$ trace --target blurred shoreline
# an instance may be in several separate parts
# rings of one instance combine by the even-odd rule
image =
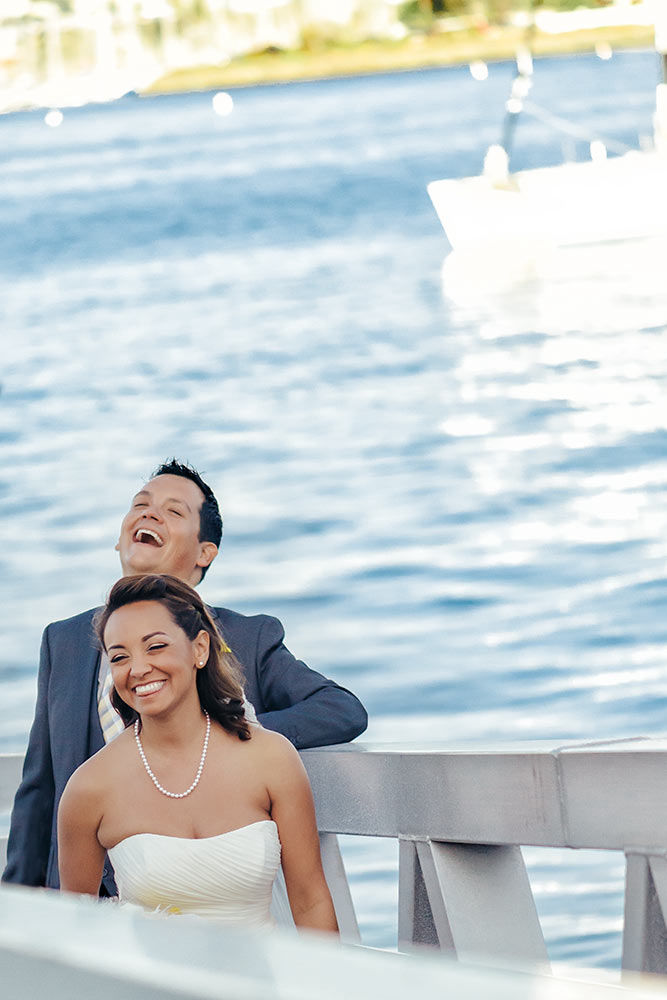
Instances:
[[[412,34],[400,41],[374,40],[348,46],[331,45],[291,51],[273,49],[236,58],[224,65],[205,65],[182,68],[167,73],[140,90],[141,94],[159,94],[321,79],[423,69],[469,63],[477,60],[500,61],[515,58],[518,50],[527,45],[527,30],[514,24],[475,30],[426,34]],[[550,33],[535,29],[530,35],[530,49],[534,56],[564,55],[606,49],[648,48],[654,45],[654,30],[652,24],[606,25],[578,30]]]
[[[99,23],[95,24],[97,51],[105,54],[83,71],[63,62],[61,28],[54,26],[49,61],[39,72],[28,68],[13,73],[0,88],[0,113],[44,108],[53,110],[115,100],[129,93],[144,96],[195,91],[219,90],[302,81],[371,75],[513,59],[527,47],[535,57],[592,52],[609,59],[614,50],[653,48],[656,34],[650,7],[641,4],[627,5],[581,10],[566,13],[545,12],[533,22],[517,14],[502,25],[450,17],[435,20],[428,30],[402,29],[399,37],[383,37],[345,42],[311,34],[308,44],[298,48],[274,44],[230,55],[214,45],[203,48],[187,44],[158,54],[142,47],[133,49],[127,41],[115,52],[116,36]]]

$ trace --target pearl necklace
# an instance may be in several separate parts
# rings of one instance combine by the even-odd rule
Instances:
[[[141,741],[139,733],[139,719],[136,720],[134,726],[134,734],[138,749],[139,754],[147,773],[155,786],[161,793],[170,798],[179,799],[186,797],[196,788],[200,780],[206,758],[209,741],[211,725],[210,715],[204,710],[206,718],[206,731],[201,758],[199,764],[196,775],[194,780],[187,790],[181,793],[174,793],[167,790],[160,784],[150,767],[145,754]]]

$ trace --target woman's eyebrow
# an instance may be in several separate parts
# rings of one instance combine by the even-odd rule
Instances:
[[[154,637],[158,635],[162,635],[166,636],[167,634],[159,630],[152,633],[143,636],[141,641],[145,642]],[[124,643],[118,643],[112,645],[108,647],[107,646],[108,650],[116,649],[125,648]]]

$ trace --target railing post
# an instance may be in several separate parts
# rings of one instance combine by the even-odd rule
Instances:
[[[626,874],[622,966],[623,972],[650,972],[663,974],[667,972],[667,930],[664,917],[667,900],[667,861],[663,855],[652,854],[633,850],[626,853]]]
[[[401,843],[399,861],[399,947],[434,945],[466,962],[500,962],[504,964],[549,966],[547,952],[528,878],[520,849],[512,846],[468,845],[425,841],[411,842],[404,839]]]
[[[0,759],[0,819],[4,819],[2,814],[6,811],[8,817],[21,776],[24,758],[24,754],[1,754]],[[7,837],[3,829],[0,833],[0,875],[5,868],[7,847]]]
[[[431,884],[427,885],[420,861],[417,842],[409,839],[399,838],[399,883],[398,948],[403,951],[421,947],[437,948],[455,955],[454,947],[441,894],[438,887],[432,880],[430,870],[426,876]]]
[[[337,835],[330,833],[320,833],[320,843],[322,862],[325,877],[331,893],[341,938],[344,943],[357,944],[361,943],[359,928],[339,845]]]

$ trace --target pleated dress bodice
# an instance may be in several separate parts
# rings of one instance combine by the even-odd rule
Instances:
[[[262,820],[231,831],[209,838],[193,839],[148,833],[132,834],[107,852],[114,867],[120,902],[139,905],[147,911],[198,916],[230,924],[248,926],[266,926],[273,922],[269,912],[273,883],[280,864],[281,849],[276,823],[271,820]]]

